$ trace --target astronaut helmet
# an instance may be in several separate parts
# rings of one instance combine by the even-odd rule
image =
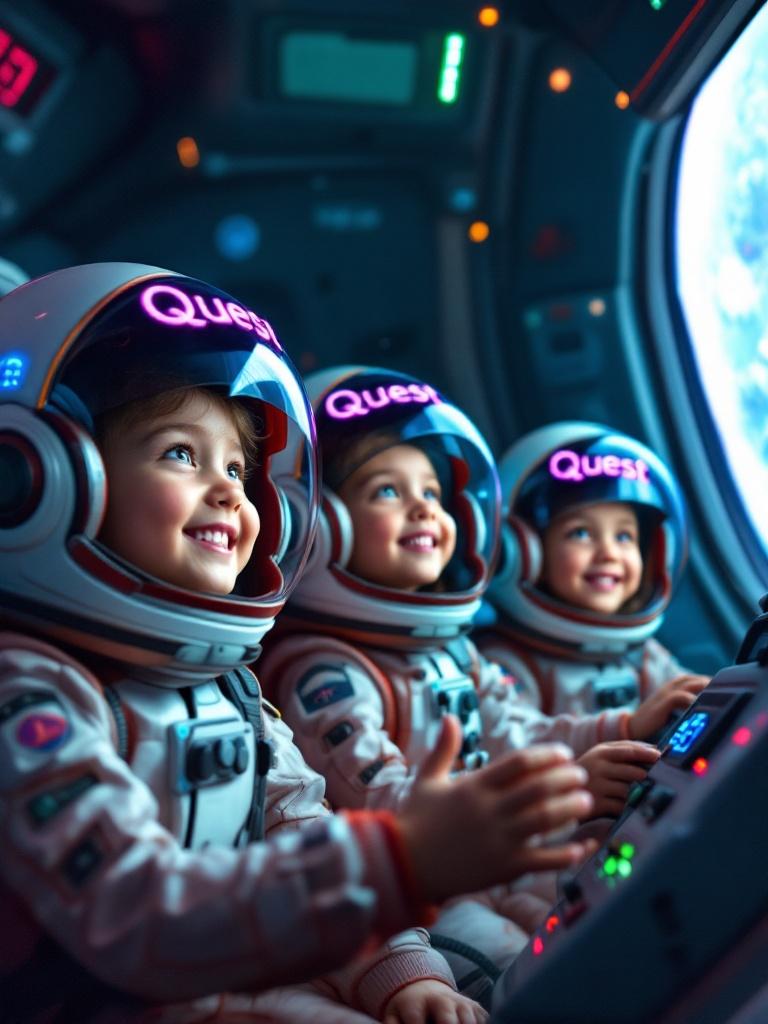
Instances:
[[[685,508],[680,488],[668,468],[649,448],[625,434],[595,423],[561,422],[541,427],[524,436],[505,453],[499,464],[502,493],[502,552],[497,571],[488,590],[488,600],[499,614],[499,624],[545,652],[587,656],[619,654],[651,637],[658,629],[688,554]],[[612,614],[573,605],[554,595],[542,578],[542,538],[547,527],[564,511],[599,503],[629,503],[636,515],[642,567],[638,591]]]
[[[10,623],[141,668],[161,685],[180,686],[219,674],[255,660],[263,638],[296,582],[313,539],[318,501],[314,418],[303,385],[267,321],[223,291],[195,279],[155,267],[125,263],[101,263],[62,269],[15,289],[0,301],[0,604]],[[248,536],[254,547],[239,546],[238,518],[211,536],[188,528],[179,539],[182,562],[187,541],[237,550],[224,586],[210,593],[151,572],[106,543],[103,531],[108,495],[100,424],[178,394],[177,406],[198,396],[222,407],[251,455],[238,470],[227,462],[225,476],[245,476],[242,488],[259,515]],[[175,454],[193,467],[193,455]]]
[[[305,380],[316,416],[323,476],[323,491],[318,531],[311,556],[286,612],[311,626],[377,645],[416,647],[432,644],[436,638],[450,639],[468,630],[488,582],[497,551],[500,498],[495,461],[483,437],[466,415],[429,384],[393,370],[361,366],[340,366],[312,374]],[[425,454],[439,482],[440,504],[456,525],[456,543],[435,584],[407,588],[368,578],[351,568],[356,545],[351,514],[337,493],[359,468],[381,453],[399,446],[412,446]]]

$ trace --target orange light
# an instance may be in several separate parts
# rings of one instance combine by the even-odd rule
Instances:
[[[559,93],[564,93],[569,89],[572,83],[572,76],[569,70],[563,67],[559,67],[551,70],[548,81],[550,89],[554,92]]]
[[[468,235],[471,241],[478,243],[486,241],[490,234],[490,228],[487,222],[481,221],[475,221],[470,226],[468,230]]]
[[[736,745],[743,746],[747,745],[750,741],[752,737],[751,731],[748,727],[744,726],[736,730],[732,738],[732,742]]]
[[[625,91],[621,90],[616,94],[614,102],[617,107],[622,110],[627,109],[630,104],[630,99],[629,94]]]
[[[499,22],[500,18],[500,13],[498,8],[491,6],[484,6],[478,11],[477,18],[479,23],[484,27],[488,28],[496,26]]]
[[[533,941],[533,951],[534,955],[538,956],[543,952],[544,946],[543,942],[541,937],[537,936]]]
[[[600,298],[592,298],[588,304],[588,310],[591,316],[595,317],[599,317],[604,315],[606,311],[606,304],[604,300]]]
[[[706,758],[701,757],[696,759],[693,763],[692,767],[692,771],[699,776],[702,776],[706,774],[709,766]]]
[[[196,167],[200,161],[200,153],[195,139],[191,137],[183,137],[178,140],[176,147],[179,160],[182,166],[188,168]]]
[[[559,917],[556,915],[550,915],[547,919],[545,923],[545,927],[547,932],[551,934],[558,925],[559,925],[560,921]]]

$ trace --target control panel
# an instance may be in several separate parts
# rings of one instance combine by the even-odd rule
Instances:
[[[741,946],[757,957],[752,937],[762,933],[768,908],[768,660],[762,651],[759,660],[721,670],[662,742],[662,756],[645,778],[630,789],[627,807],[601,849],[561,886],[562,896],[514,963],[500,979],[494,993],[492,1024],[644,1024],[725,1023],[731,1012],[767,981],[763,970],[747,971],[747,956],[737,955]]]

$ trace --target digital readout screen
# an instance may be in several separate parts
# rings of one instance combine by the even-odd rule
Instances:
[[[684,720],[671,736],[668,742],[668,747],[673,754],[681,755],[689,752],[695,742],[706,730],[710,721],[710,716],[709,712],[700,711],[693,714]]]
[[[355,38],[340,32],[307,30],[286,32],[280,43],[280,85],[283,96],[294,99],[304,99],[397,106],[407,106],[413,101],[415,93],[418,55],[417,45],[414,41]]]
[[[39,100],[50,84],[54,76],[52,67],[7,29],[0,25],[0,108],[12,111],[18,115],[26,117],[32,113]]]

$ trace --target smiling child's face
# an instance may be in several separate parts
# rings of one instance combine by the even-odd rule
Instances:
[[[108,434],[100,445],[107,472],[108,506],[98,539],[121,557],[146,572],[169,583],[195,591],[229,594],[251,554],[260,528],[258,513],[244,492],[245,467],[243,449],[235,418],[223,401],[217,401],[199,391],[191,390],[172,412],[122,424]]]
[[[441,487],[431,461],[419,448],[411,445],[397,445],[386,449],[368,460],[347,478],[338,491],[348,510],[353,524],[354,544],[348,570],[368,581],[396,589],[411,591],[436,582],[453,554],[456,541],[456,523],[442,506]]]
[[[574,607],[609,614],[617,612],[626,601],[636,594],[641,584],[643,564],[639,543],[639,532],[637,515],[631,505],[617,502],[578,506],[564,511],[551,522],[543,533],[543,566],[541,579],[555,596]]]

